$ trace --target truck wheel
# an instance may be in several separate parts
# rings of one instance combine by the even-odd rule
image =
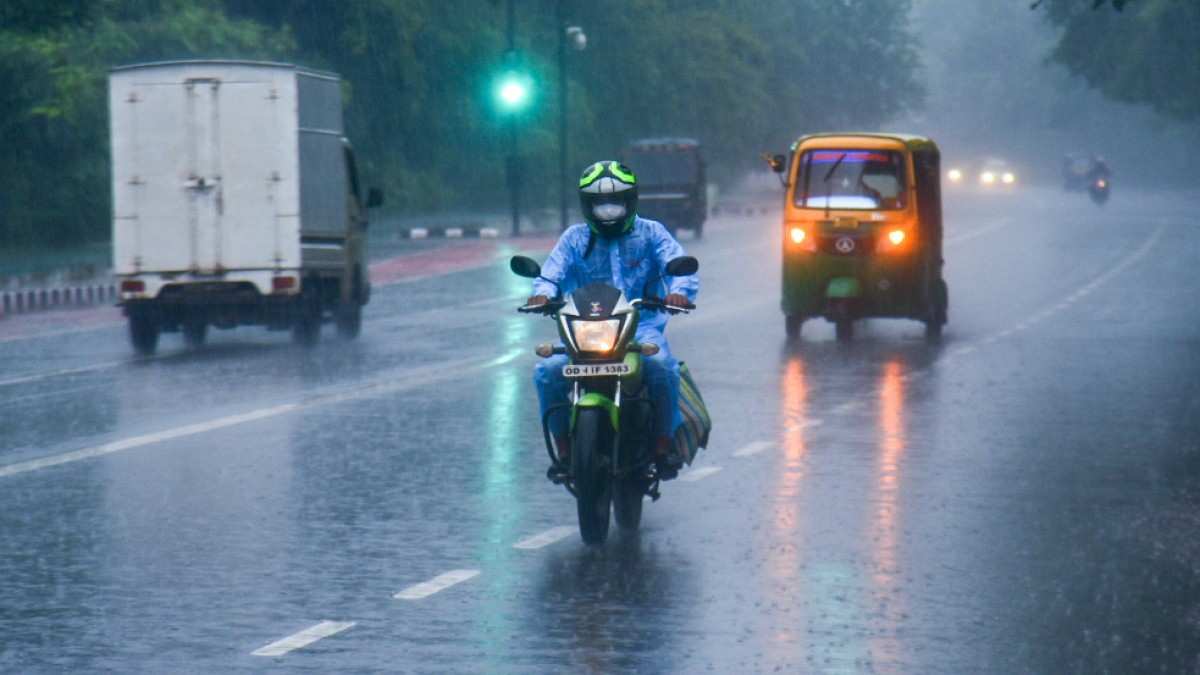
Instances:
[[[189,321],[182,324],[182,331],[185,344],[191,348],[198,348],[204,345],[208,328],[207,323],[198,321]]]
[[[306,347],[314,346],[320,341],[321,323],[321,304],[319,294],[315,292],[315,286],[310,283],[302,292],[301,296],[298,300],[297,314],[292,329],[292,338],[294,343]]]
[[[131,312],[129,319],[129,327],[131,343],[137,353],[146,356],[154,354],[156,350],[160,332],[160,327],[152,314],[145,312]]]
[[[336,325],[338,335],[341,339],[348,340],[352,340],[358,337],[361,331],[362,319],[362,307],[356,303],[352,303],[350,307],[343,307],[337,312]]]

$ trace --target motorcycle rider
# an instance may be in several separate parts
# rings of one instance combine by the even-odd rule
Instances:
[[[579,185],[580,202],[585,221],[564,231],[533,283],[533,294],[526,303],[531,306],[545,304],[551,296],[564,295],[590,283],[603,282],[618,288],[630,299],[658,294],[659,279],[668,282],[665,304],[686,307],[693,303],[700,285],[697,276],[667,277],[664,266],[671,260],[684,255],[683,248],[661,223],[637,216],[638,188],[636,176],[629,168],[615,161],[600,161],[589,166],[582,175]],[[659,478],[668,479],[677,475],[682,459],[672,452],[673,433],[682,420],[678,407],[679,376],[678,363],[672,355],[664,334],[668,313],[642,310],[635,339],[642,344],[652,343],[660,348],[658,353],[643,360],[643,380],[656,411],[654,426],[656,467]],[[570,387],[562,372],[568,356],[557,355],[539,362],[533,374],[543,418],[550,407],[567,401]],[[570,450],[566,413],[560,408],[561,414],[552,414],[548,422],[560,462],[550,468],[550,475],[566,473]]]

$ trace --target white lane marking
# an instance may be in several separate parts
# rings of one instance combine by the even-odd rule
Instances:
[[[519,348],[515,348],[509,351],[508,353],[490,361],[483,366],[486,368],[495,367],[509,363],[521,356],[525,351],[525,349]]]
[[[859,407],[862,403],[855,401],[848,401],[834,407],[831,412],[835,414],[841,414],[849,412]]]
[[[346,622],[324,621],[254,651],[251,655],[272,657],[284,655],[292,651],[303,648],[320,640],[337,634],[355,626],[357,622]]]
[[[342,391],[317,395],[304,401],[280,405],[120,440],[93,447],[0,467],[0,478],[93,458],[167,441],[270,418],[306,409],[367,397],[399,392],[455,379],[497,366],[500,359],[478,360],[451,369],[445,364],[435,364],[423,367],[394,371],[379,379]]]
[[[948,246],[956,245],[986,234],[999,228],[1004,227],[1009,225],[1012,220],[1008,218],[1004,218],[990,225],[967,232],[946,238],[944,244]]]
[[[704,479],[721,471],[723,467],[715,466],[705,466],[686,472],[679,477],[679,480],[686,482],[696,482]]]
[[[0,478],[42,469],[68,463],[102,456],[144,446],[264,419],[291,412],[304,406],[293,403],[249,412],[135,437],[128,438],[98,446],[0,467]]]
[[[413,585],[395,594],[393,598],[413,601],[423,599],[458,584],[471,579],[479,575],[481,571],[472,569],[461,569],[447,572],[427,581]]]
[[[534,550],[539,549],[562,540],[572,535],[576,531],[574,527],[568,526],[558,526],[547,530],[538,534],[527,537],[514,544],[512,548],[523,550]]]
[[[734,457],[748,457],[776,447],[776,443],[772,441],[757,441],[748,444],[732,452]]]
[[[1076,290],[1065,299],[1052,306],[1041,309],[1014,326],[994,334],[980,341],[980,344],[988,345],[1027,329],[1053,316],[1107,283],[1146,256],[1161,237],[1166,226],[1161,224],[1148,239],[1137,249],[1106,272]]]

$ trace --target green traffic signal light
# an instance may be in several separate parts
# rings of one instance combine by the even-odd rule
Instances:
[[[501,77],[496,88],[496,97],[501,110],[507,112],[518,112],[527,107],[530,101],[532,86],[528,76],[514,72],[508,72]]]

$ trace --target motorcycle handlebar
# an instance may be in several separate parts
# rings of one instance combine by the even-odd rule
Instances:
[[[654,311],[665,311],[671,314],[686,314],[697,308],[694,303],[689,303],[685,306],[669,305],[656,298],[644,298],[639,304],[639,308],[648,309]]]
[[[545,303],[534,305],[526,305],[518,307],[517,311],[521,313],[542,314],[553,314],[560,310],[566,303],[562,301],[558,301],[552,300]]]

